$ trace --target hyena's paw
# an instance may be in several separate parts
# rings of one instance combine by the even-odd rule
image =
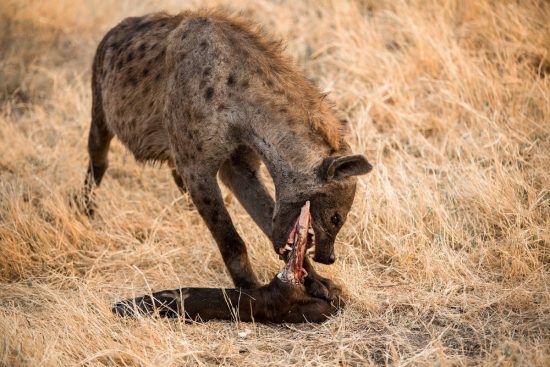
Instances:
[[[329,301],[333,301],[338,300],[342,292],[342,288],[332,281],[332,280],[318,276],[314,277],[307,276],[305,280],[304,284],[309,295],[315,297],[324,299]]]
[[[180,292],[176,290],[177,291],[166,291],[158,292],[153,294],[126,300],[116,303],[112,310],[112,312],[119,316],[132,317],[139,315],[157,315],[161,317],[174,318],[180,316],[180,312],[182,308]]]
[[[74,192],[69,194],[69,203],[70,207],[75,209],[80,213],[85,215],[91,219],[93,219],[97,208],[91,197],[82,191]]]

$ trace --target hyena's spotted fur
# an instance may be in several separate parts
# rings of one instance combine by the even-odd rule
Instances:
[[[99,185],[107,166],[107,153],[111,138],[116,135],[140,161],[169,162],[179,188],[187,190],[218,245],[236,287],[253,288],[259,285],[250,265],[245,245],[235,229],[224,205],[216,179],[218,173],[264,232],[271,238],[277,251],[284,241],[305,200],[311,200],[314,226],[318,243],[314,260],[326,263],[334,262],[333,243],[351,205],[355,189],[355,175],[367,172],[372,168],[362,156],[351,156],[344,140],[345,127],[334,116],[323,95],[283,56],[277,43],[269,41],[244,21],[215,12],[186,12],[178,15],[156,14],[126,19],[107,33],[98,48],[94,62],[92,84],[93,93],[92,122],[89,138],[90,167],[87,175],[84,199],[88,207],[92,186]],[[308,262],[304,265],[310,274],[306,284],[312,294],[330,298],[339,290],[329,280],[319,277]],[[260,161],[265,163],[276,185],[275,203],[257,174]]]

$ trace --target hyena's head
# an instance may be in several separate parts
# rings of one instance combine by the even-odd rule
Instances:
[[[335,261],[334,242],[339,231],[345,222],[354,199],[356,187],[356,176],[365,174],[371,171],[372,167],[363,155],[346,155],[344,156],[332,156],[324,159],[320,165],[315,168],[314,179],[304,187],[294,190],[289,190],[277,198],[272,225],[272,237],[276,253],[281,254],[296,220],[304,203],[309,200],[313,229],[315,233],[315,248],[313,260],[325,264],[331,264]]]

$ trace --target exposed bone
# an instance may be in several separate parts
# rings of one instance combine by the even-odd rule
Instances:
[[[277,277],[284,282],[295,284],[302,284],[307,273],[303,270],[303,261],[308,242],[308,231],[311,225],[310,214],[310,203],[308,200],[303,207],[291,233],[292,237],[287,242],[286,248],[292,240],[293,245],[287,258],[287,262]]]

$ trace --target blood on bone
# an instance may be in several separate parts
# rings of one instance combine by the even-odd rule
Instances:
[[[301,210],[300,215],[296,221],[287,244],[290,244],[290,239],[292,239],[292,249],[288,257],[288,260],[283,269],[278,275],[281,280],[292,283],[303,283],[304,279],[307,274],[303,268],[303,260],[307,246],[308,232],[310,225],[310,214],[309,210],[311,202],[307,201]]]

